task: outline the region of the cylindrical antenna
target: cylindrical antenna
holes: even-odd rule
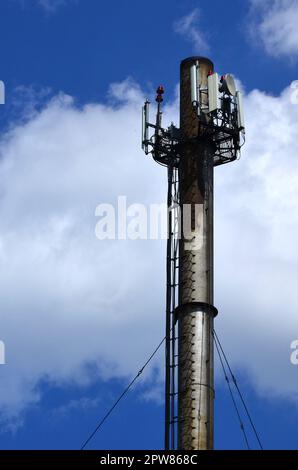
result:
[[[191,97],[191,101],[193,105],[193,106],[197,106],[198,100],[198,87],[197,72],[197,68],[198,68],[196,64],[192,64],[190,68],[190,79]]]

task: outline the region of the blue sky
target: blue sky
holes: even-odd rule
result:
[[[298,418],[298,368],[290,364],[290,342],[298,338],[295,291],[298,261],[292,254],[296,249],[295,191],[298,187],[295,164],[297,109],[290,101],[290,84],[297,79],[298,36],[292,22],[298,15],[297,2],[276,0],[193,1],[109,2],[93,0],[2,0],[0,7],[1,78],[6,84],[6,105],[0,107],[0,127],[2,235],[0,249],[2,270],[0,339],[6,344],[7,365],[0,367],[1,449],[77,449],[163,336],[164,286],[164,244],[140,241],[100,246],[94,239],[94,211],[97,203],[113,201],[120,194],[127,194],[132,202],[164,201],[166,187],[163,170],[155,167],[139,150],[139,110],[143,97],[153,95],[157,84],[165,85],[168,116],[177,117],[176,87],[179,80],[179,62],[185,57],[201,53],[210,57],[219,73],[231,72],[242,82],[246,95],[249,142],[238,165],[218,170],[217,194],[221,196],[216,209],[217,252],[216,301],[220,311],[218,330],[237,374],[265,448],[296,449],[297,445],[296,423]],[[90,448],[163,448],[162,368],[160,355],[139,386],[134,388],[90,444]],[[245,448],[239,428],[221,372],[217,369],[215,443],[216,449]],[[111,267],[107,266],[107,256],[111,256]]]

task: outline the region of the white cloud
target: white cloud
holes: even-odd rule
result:
[[[73,4],[77,2],[79,0],[13,0],[16,1],[24,8],[30,4],[30,3],[37,6],[42,8],[46,13],[50,14],[56,12],[57,9],[68,4]]]
[[[47,12],[52,12],[54,11],[59,7],[66,4],[65,0],[37,0],[38,5],[39,5],[44,8]]]
[[[62,417],[79,409],[90,413],[90,411],[94,412],[94,409],[98,409],[99,406],[102,405],[101,400],[98,398],[92,398],[85,397],[75,400],[71,400],[65,405],[60,406],[56,408],[54,412],[55,414],[55,418],[61,419]]]
[[[298,4],[296,0],[250,0],[251,4],[251,36],[256,42],[260,39],[268,54],[275,57],[284,56],[296,59],[298,54]]]
[[[62,94],[51,100],[45,108],[3,135],[0,144],[0,247],[1,277],[0,282],[1,338],[6,344],[6,366],[0,366],[0,404],[3,418],[13,422],[28,405],[39,400],[38,382],[44,378],[61,385],[69,381],[84,385],[98,378],[124,377],[128,379],[136,372],[163,335],[165,272],[165,244],[157,241],[98,241],[94,235],[96,206],[102,202],[115,202],[118,195],[127,195],[129,202],[164,202],[166,193],[166,173],[139,149],[141,89],[130,80],[110,87],[111,105],[91,104],[79,109],[71,98]],[[284,396],[297,402],[298,370],[290,362],[290,343],[298,338],[296,286],[298,263],[296,244],[298,225],[298,182],[297,139],[298,106],[291,104],[289,88],[276,98],[256,90],[246,96],[247,140],[241,161],[216,170],[216,304],[220,312],[217,322],[217,329],[234,366],[245,369],[260,393]],[[145,377],[156,388],[144,394],[148,398],[157,396],[163,372],[161,368],[152,373],[148,370]],[[177,103],[171,103],[164,115],[177,122]],[[96,373],[87,366],[92,360],[96,362]],[[157,357],[152,365],[159,368]]]
[[[191,42],[196,53],[204,53],[209,50],[208,45],[202,32],[199,27],[200,13],[199,9],[195,8],[192,12],[178,20],[174,24],[174,31],[184,37],[187,41]]]
[[[1,162],[0,166],[1,192],[0,205],[3,211],[0,223],[1,301],[1,338],[6,344],[6,366],[0,367],[0,403],[4,413],[18,413],[23,406],[40,398],[36,385],[38,380],[45,377],[52,381],[72,380],[84,383],[90,379],[83,365],[95,360],[98,366],[97,374],[103,378],[127,376],[136,372],[163,335],[163,295],[152,296],[152,292],[161,291],[160,281],[164,285],[163,245],[156,241],[98,241],[95,236],[95,207],[102,202],[115,202],[118,195],[125,194],[129,203],[138,202],[162,201],[164,194],[165,170],[157,167],[140,149],[140,108],[143,98],[136,86],[128,82],[111,88],[114,99],[118,99],[117,106],[90,105],[78,110],[69,96],[61,95],[52,100],[42,112],[36,114],[25,124],[20,124],[2,137],[0,147]]]

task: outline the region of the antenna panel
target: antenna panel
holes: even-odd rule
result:
[[[237,122],[239,129],[244,130],[245,128],[244,115],[243,102],[242,95],[240,91],[237,91],[236,94],[237,113]]]
[[[209,108],[209,112],[215,111],[216,110],[220,107],[219,102],[219,86],[218,75],[219,74],[215,73],[213,74],[208,76],[208,90]]]
[[[142,148],[147,154],[148,152],[148,147],[149,131],[148,127],[149,117],[149,106],[150,102],[146,101],[142,109]]]
[[[195,64],[190,67],[190,73],[191,93],[191,101],[194,107],[198,105],[199,98],[198,95],[198,84],[199,86],[198,79],[198,66],[199,65]]]

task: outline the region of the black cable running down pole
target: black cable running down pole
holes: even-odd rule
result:
[[[260,449],[263,450],[263,447],[259,436],[252,419],[242,394],[240,390],[237,382],[235,376],[232,371],[228,360],[222,346],[217,334],[215,330],[213,330],[214,334],[214,337],[217,339],[218,343],[223,355],[223,357],[226,363],[237,391],[246,413],[252,428],[258,442]]]
[[[126,394],[130,389],[135,382],[143,372],[146,367],[150,362],[163,344],[165,340],[165,336],[163,339],[156,348],[153,352],[149,358],[138,372],[131,382],[129,384],[124,390],[112,406],[101,420],[94,430],[86,440],[82,446],[80,450],[84,450],[87,445],[104,423],[121,400]]]
[[[246,445],[248,450],[250,450],[250,448],[246,432],[240,414],[237,404],[232,391],[230,383],[223,361],[222,357],[216,337],[214,335],[214,342],[217,352],[223,371],[227,384],[234,407],[236,411],[239,422],[240,427],[244,437]]]

